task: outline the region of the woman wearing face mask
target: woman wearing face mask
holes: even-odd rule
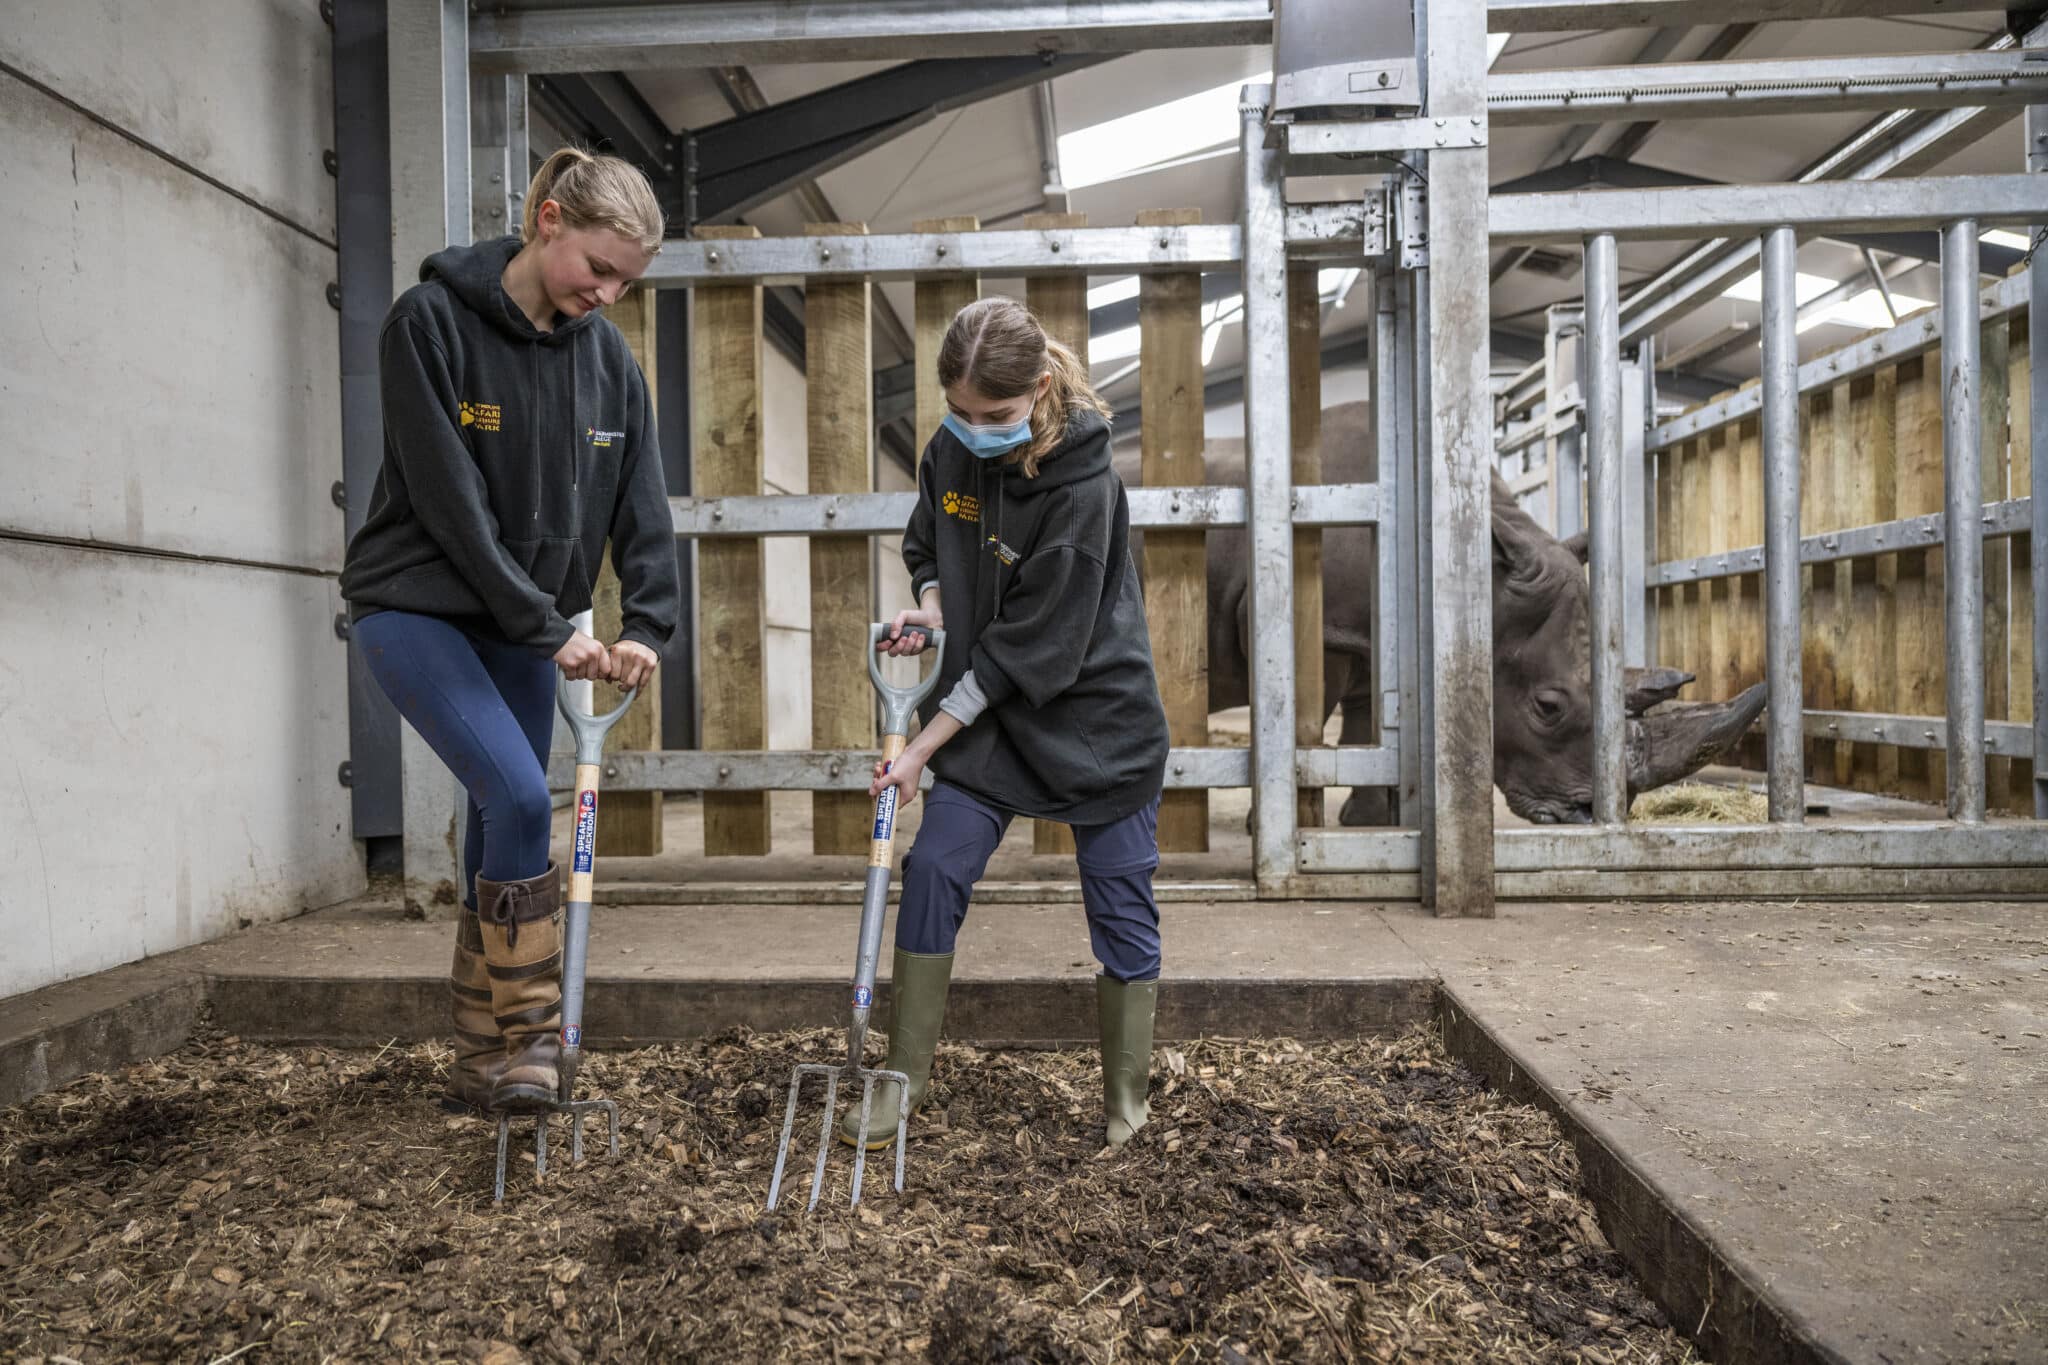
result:
[[[1148,1120],[1147,1086],[1161,947],[1151,877],[1158,861],[1156,819],[1169,741],[1128,534],[1126,492],[1111,465],[1108,409],[1090,387],[1084,365],[1014,300],[993,296],[963,308],[950,325],[936,363],[950,412],[919,463],[919,498],[903,539],[904,559],[920,606],[898,616],[881,648],[894,656],[921,652],[925,639],[904,626],[944,627],[948,636],[942,679],[923,709],[922,728],[888,772],[878,763],[871,795],[894,784],[900,802],[914,799],[927,764],[936,777],[918,834],[903,863],[886,1066],[909,1075],[913,1110],[924,1100],[950,980],[955,939],[975,885],[1014,816],[1045,818],[1072,825],[1097,975],[1107,1142],[1118,1147]],[[873,1113],[893,1115],[898,1098],[887,1084],[878,1088]],[[841,1137],[856,1141],[859,1116],[850,1112]]]
[[[543,1107],[558,1091],[562,919],[558,870],[548,857],[552,805],[544,771],[555,712],[556,675],[644,686],[678,622],[681,604],[672,526],[647,385],[619,330],[600,315],[649,265],[663,238],[663,216],[647,180],[628,162],[564,147],[549,157],[530,182],[521,234],[433,254],[384,320],[379,350],[385,448],[366,522],[349,544],[339,587],[351,606],[354,639],[373,678],[468,791],[462,903],[450,980],[455,1054],[442,1104],[454,1112]],[[607,540],[621,586],[622,632],[608,647],[573,627],[569,618],[588,608]]]

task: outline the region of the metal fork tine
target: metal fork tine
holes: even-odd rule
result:
[[[864,1177],[865,1157],[871,1121],[874,1075],[870,1072],[862,1071],[863,1082],[860,1106],[860,1119],[855,1147],[855,1159],[850,1206],[858,1206]]]
[[[792,1071],[784,1122],[778,1147],[778,1156],[771,1182],[768,1204],[769,1211],[775,1210],[778,1204],[782,1181],[790,1149],[790,1141],[798,1105],[799,1093],[804,1072],[800,1067]]]
[[[836,1110],[836,1095],[839,1079],[839,1071],[833,1070],[828,1075],[823,1119],[821,1124],[819,1144],[807,1210],[815,1210],[821,1194]]]

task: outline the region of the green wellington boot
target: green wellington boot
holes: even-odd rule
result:
[[[1101,1052],[1103,1067],[1107,1145],[1120,1148],[1149,1119],[1149,1105],[1147,1099],[1158,981],[1124,982],[1103,974],[1096,977]]]
[[[881,1068],[904,1072],[910,1080],[910,1112],[914,1117],[926,1096],[934,1053],[940,1037],[954,954],[914,954],[898,948],[894,953],[891,982],[887,1056]],[[870,1114],[868,1150],[879,1150],[894,1141],[899,1086],[885,1080],[875,1084]],[[851,1102],[838,1130],[840,1141],[852,1147],[858,1143],[860,1122],[859,1093],[857,1087],[847,1097]]]

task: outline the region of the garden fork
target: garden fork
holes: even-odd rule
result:
[[[860,1117],[850,1204],[860,1203],[875,1081],[888,1080],[898,1084],[898,1111],[896,1117],[894,1188],[899,1194],[904,1188],[905,1142],[909,1109],[909,1079],[903,1072],[862,1066],[892,867],[897,788],[888,785],[877,798],[858,939],[847,1062],[840,1064],[808,1063],[793,1068],[779,1146],[767,1202],[768,1210],[777,1208],[804,1076],[814,1073],[825,1077],[824,1111],[808,1207],[813,1210],[819,1201],[836,1115],[837,1090],[843,1077],[857,1077],[861,1082]],[[883,760],[886,771],[904,751],[911,712],[929,695],[939,680],[945,645],[945,632],[906,626],[904,635],[927,635],[938,651],[932,666],[920,682],[910,687],[893,687],[882,678],[877,650],[890,627],[875,623],[870,630],[868,673],[884,704]]]

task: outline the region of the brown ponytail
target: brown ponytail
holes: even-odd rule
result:
[[[639,244],[649,255],[659,251],[665,230],[663,214],[650,184],[637,168],[615,156],[590,153],[573,146],[564,146],[550,155],[537,170],[528,187],[521,227],[522,244],[534,242],[538,235],[538,213],[544,200],[556,201],[564,224],[571,228],[603,227]]]
[[[1005,456],[1002,463],[1021,465],[1026,477],[1036,477],[1041,461],[1058,449],[1073,418],[1089,409],[1107,417],[1113,412],[1093,390],[1085,363],[1067,346],[1050,336],[1027,306],[1004,296],[989,296],[961,308],[948,328],[937,359],[939,383],[947,389],[964,379],[985,396],[1001,401],[1034,389],[1043,375],[1051,374],[1051,381],[1035,402],[1030,416],[1032,439],[1021,451]]]

